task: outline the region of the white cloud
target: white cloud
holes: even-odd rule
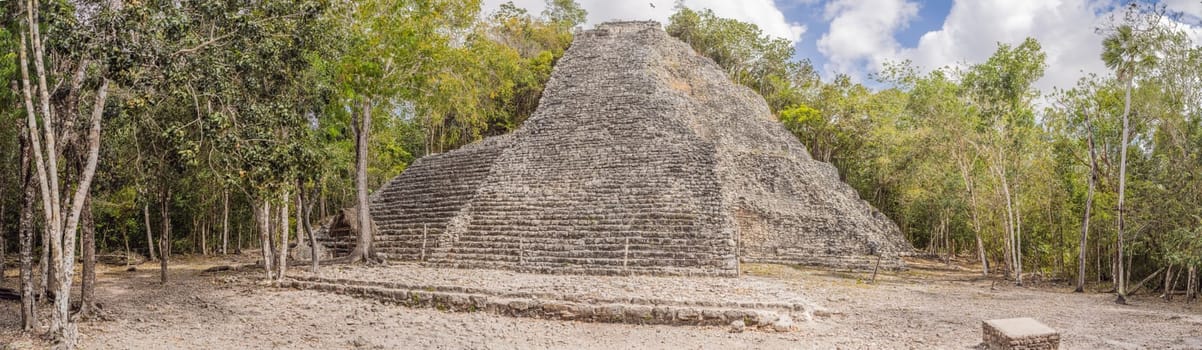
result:
[[[685,5],[694,9],[711,9],[719,16],[756,24],[768,35],[789,40],[794,43],[798,42],[807,28],[799,23],[789,22],[772,0],[745,0],[741,1],[719,0],[686,0]],[[657,20],[666,25],[669,17],[673,14],[675,1],[667,0],[577,0],[588,13],[587,26],[613,20]],[[544,0],[512,0],[515,4],[537,15],[545,8]],[[484,0],[483,9],[487,14],[509,0]]]
[[[1164,0],[1163,3],[1168,9],[1180,12],[1184,15],[1193,17],[1196,20],[1202,19],[1202,1],[1196,0]]]
[[[1088,3],[1084,0],[1047,1],[1041,0],[972,0],[974,1],[956,1],[940,30],[929,32],[922,36],[916,48],[905,49],[902,56],[928,69],[960,63],[979,63],[988,58],[996,49],[998,43],[1016,45],[1029,36],[1038,40],[1047,56],[1045,76],[1035,85],[1047,93],[1053,86],[1070,87],[1085,73],[1103,73],[1105,68],[1099,57],[1101,52],[1101,38],[1094,30],[1103,24],[1107,15],[1101,13],[1104,4]]]
[[[846,73],[855,76],[861,76],[865,67],[879,67],[885,59],[897,56],[899,45],[893,35],[896,31],[905,27],[918,14],[918,5],[904,0],[835,0],[827,3],[824,16],[830,22],[829,31],[822,36],[817,43],[818,50],[828,58],[828,64],[825,68],[828,73]]]
[[[824,68],[829,73],[845,73],[859,78],[879,70],[883,61],[909,59],[925,70],[942,67],[984,62],[996,49],[999,42],[1016,46],[1029,36],[1038,40],[1047,56],[1045,75],[1035,86],[1044,92],[1050,92],[1053,87],[1067,88],[1075,85],[1079,78],[1089,73],[1105,74],[1107,70],[1100,59],[1102,38],[1094,29],[1105,25],[1112,11],[1121,11],[1112,0],[956,0],[941,27],[923,34],[915,47],[899,47],[893,36],[906,26],[914,14],[903,0],[873,0],[846,4],[850,1],[836,0],[827,5],[827,14],[831,24],[830,31],[819,40],[819,50],[829,61]],[[1195,18],[1202,13],[1202,4],[1195,0],[1165,0],[1166,6]],[[1185,29],[1195,41],[1202,38],[1202,27],[1195,26]]]

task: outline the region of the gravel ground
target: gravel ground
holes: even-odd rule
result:
[[[81,324],[83,349],[214,349],[237,348],[270,349],[393,349],[719,349],[742,348],[783,349],[971,349],[980,342],[981,320],[1014,317],[1034,317],[1062,332],[1064,349],[1202,349],[1202,306],[1168,303],[1146,296],[1135,296],[1129,306],[1114,305],[1107,294],[1072,294],[1066,286],[1018,288],[958,270],[915,269],[907,273],[881,275],[874,285],[861,282],[868,276],[766,265],[746,266],[751,285],[777,285],[797,296],[801,287],[807,299],[818,302],[834,314],[801,324],[802,330],[789,333],[751,332],[731,333],[724,327],[649,326],[587,323],[514,318],[478,313],[449,313],[428,309],[414,309],[329,293],[271,288],[260,284],[258,270],[201,273],[205,267],[249,261],[247,256],[234,259],[185,260],[171,269],[171,284],[160,286],[155,265],[143,264],[133,273],[120,268],[105,269],[99,276],[98,297],[104,304],[106,319]],[[0,344],[39,349],[45,342],[15,332],[17,304],[3,301],[0,305]],[[658,292],[681,296],[708,293],[686,289],[712,285],[721,293],[727,282],[682,277],[679,284],[657,283]],[[539,280],[549,277],[493,272],[514,278],[515,287],[523,279]],[[636,285],[646,276],[613,279]],[[358,269],[327,269],[332,273],[359,273]],[[587,284],[568,287],[587,291]]]

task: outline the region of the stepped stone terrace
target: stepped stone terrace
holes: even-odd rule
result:
[[[512,134],[489,138],[450,152],[423,157],[372,195],[369,209],[376,228],[376,251],[390,260],[418,262],[429,266],[502,269],[555,274],[738,276],[739,263],[773,263],[815,265],[855,269],[902,268],[901,256],[913,251],[894,223],[841,181],[834,166],[813,159],[803,145],[775,119],[762,96],[730,80],[719,66],[665,32],[657,22],[611,22],[580,33],[555,68],[535,114]],[[352,230],[329,227],[323,243],[332,254],[346,254],[354,243]]]

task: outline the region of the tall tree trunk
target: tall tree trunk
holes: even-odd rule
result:
[[[1015,226],[1014,230],[1015,242],[1016,278],[1016,286],[1022,286],[1023,282],[1023,274],[1024,270],[1023,265],[1022,242],[1022,213],[1021,204],[1018,192],[1021,188],[1015,188],[1014,201],[1014,208]]]
[[[326,207],[326,197],[324,191],[321,191],[319,195],[320,207],[320,212],[319,217],[322,219],[327,218],[328,214]]]
[[[1187,280],[1186,302],[1192,302],[1197,298],[1197,294],[1199,286],[1198,283],[1197,266],[1191,265],[1188,269],[1187,277],[1188,281]]]
[[[132,261],[131,256],[131,252],[129,240],[129,235],[128,231],[123,230],[123,239],[125,251],[125,266],[127,267],[131,265],[130,262]]]
[[[1015,225],[1014,212],[1009,184],[1003,164],[996,164],[995,171],[1001,185],[1002,195],[1004,198],[1006,207],[1004,224],[1005,234],[1005,254],[1007,273],[1017,281],[1017,274],[1015,273],[1017,260],[1015,258],[1016,254],[1015,249]],[[1003,159],[1002,157],[999,151],[999,159]]]
[[[1090,170],[1083,222],[1081,235],[1080,235],[1077,284],[1075,292],[1084,292],[1086,269],[1087,245],[1092,206],[1094,193],[1098,177],[1095,144],[1093,137],[1092,125],[1088,115],[1086,115],[1085,120],[1088,134],[1087,138],[1090,160]]]
[[[6,262],[7,240],[5,236],[8,232],[5,228],[4,221],[3,219],[7,211],[6,203],[3,202],[7,198],[6,193],[0,192],[0,284],[4,284],[5,280]],[[0,183],[0,188],[6,187],[4,183]]]
[[[147,242],[148,254],[149,262],[157,259],[155,252],[155,241],[153,235],[149,209],[150,200],[148,200],[143,206],[144,225],[146,232],[147,238]]]
[[[92,210],[90,194],[84,203],[84,208],[82,232],[82,262],[81,291],[79,317],[86,318],[91,316],[95,302],[94,296],[96,276],[96,268],[95,225]]]
[[[361,106],[362,110],[359,120],[359,124],[355,129],[356,145],[356,189],[357,209],[359,228],[359,236],[350,258],[351,262],[356,262],[370,259],[371,255],[374,250],[372,246],[373,240],[373,235],[368,202],[367,176],[368,144],[371,126],[371,105],[370,101],[364,101]]]
[[[52,299],[56,292],[56,286],[53,282],[56,268],[51,263],[50,255],[51,243],[50,223],[43,222],[41,231],[42,235],[40,240],[41,256],[39,260],[40,273],[39,286],[39,299],[46,300]]]
[[[302,196],[300,203],[304,205],[304,215],[298,220],[302,221],[305,232],[309,239],[309,244],[311,259],[311,271],[314,275],[318,274],[319,268],[319,261],[320,257],[318,255],[316,238],[311,225],[310,216],[313,206],[310,201],[305,201]]]
[[[284,279],[286,274],[288,254],[288,246],[290,242],[289,221],[289,209],[290,195],[285,191],[282,196],[281,204],[279,210],[280,215],[279,228],[280,236],[278,242],[278,251],[277,256],[278,260],[277,267],[278,270],[276,278],[280,280]]]
[[[200,238],[200,243],[202,256],[208,256],[207,238],[209,234],[209,218],[206,212],[200,218],[201,222],[200,231],[199,230]]]
[[[35,228],[34,215],[34,201],[36,200],[34,172],[31,166],[31,148],[27,137],[22,137],[21,156],[22,202],[19,223],[20,256],[21,302],[22,330],[27,331],[32,331],[35,325],[36,317],[33,259],[33,237]]]
[[[295,202],[294,214],[296,219],[295,224],[296,241],[295,239],[296,248],[299,249],[304,245],[303,236],[304,231],[303,224],[303,211],[302,194],[304,190],[298,183],[297,192],[294,198]]]
[[[267,280],[272,280],[273,270],[272,272],[273,261],[272,246],[270,237],[271,229],[270,224],[272,213],[269,201],[264,200],[256,216],[259,223],[259,231],[261,251]]]
[[[228,249],[229,227],[229,199],[228,190],[222,190],[222,197],[223,208],[222,217],[222,236],[221,255],[228,255],[227,247]]]
[[[1120,304],[1126,304],[1126,275],[1123,260],[1124,256],[1125,204],[1126,169],[1127,157],[1127,151],[1129,140],[1129,115],[1130,111],[1132,82],[1128,77],[1125,92],[1123,120],[1122,139],[1120,146],[1120,165],[1118,203],[1118,225],[1117,254],[1118,270],[1116,275],[1117,283],[1117,297],[1116,302]]]
[[[160,216],[162,228],[159,238],[160,270],[160,282],[164,284],[168,283],[168,262],[170,254],[170,249],[171,223],[169,209],[171,201],[171,196],[168,184],[164,183],[161,192],[161,196],[160,201],[161,205]]]
[[[242,247],[243,242],[242,229],[241,231],[242,224],[239,222],[235,230],[237,236],[236,239],[236,249],[235,254],[242,254],[243,246]]]
[[[41,198],[44,225],[42,242],[43,256],[40,262],[42,266],[42,284],[43,294],[53,294],[57,284],[51,282],[54,278],[52,268],[53,244],[62,242],[55,236],[61,233],[61,209],[58,190],[57,157],[53,116],[49,112],[49,94],[47,89],[39,29],[38,8],[33,1],[23,1],[26,18],[26,22],[19,40],[19,66],[21,71],[22,93],[27,119],[27,131],[32,150]],[[29,52],[32,48],[39,88],[38,93],[40,109],[35,108],[29,68]],[[59,323],[54,322],[50,333],[55,334],[59,333]],[[36,115],[40,112],[42,116],[42,125],[44,129],[39,129]],[[45,153],[43,153],[43,141],[39,133],[45,133]]]
[[[1167,268],[1166,272],[1164,276],[1163,287],[1163,297],[1165,301],[1171,301],[1172,289],[1173,289],[1174,275],[1173,266],[1171,263]]]

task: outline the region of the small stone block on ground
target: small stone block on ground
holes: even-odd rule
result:
[[[1049,327],[1032,318],[1013,318],[1009,319],[988,320],[983,322],[983,341],[986,349],[995,350],[1055,350],[1059,348],[1060,336],[1056,330]]]

